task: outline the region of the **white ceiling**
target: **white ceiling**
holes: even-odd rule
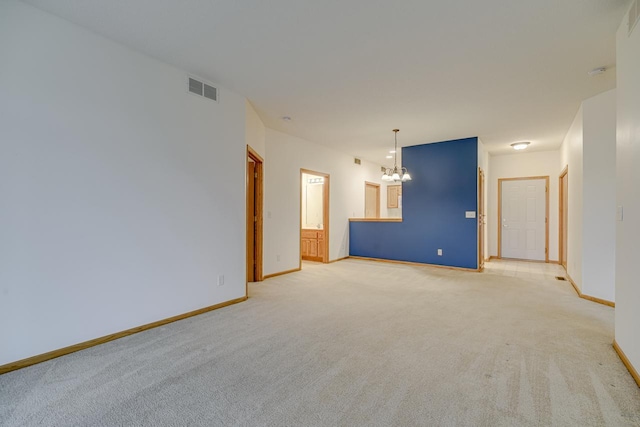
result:
[[[487,0],[483,1],[371,0],[25,0],[31,4],[244,95],[251,101],[267,126],[383,164],[390,164],[384,157],[393,145],[393,128],[399,127],[398,143],[403,146],[479,135],[492,154],[510,152],[509,143],[521,140],[532,141],[529,151],[558,148],[582,100],[615,87],[615,69],[592,78],[586,72],[599,66],[615,67],[615,33],[630,1],[626,0]],[[282,121],[281,116],[292,116],[292,122]]]

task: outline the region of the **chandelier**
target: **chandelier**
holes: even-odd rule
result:
[[[382,177],[382,180],[388,182],[404,182],[409,181],[412,179],[408,171],[405,167],[398,167],[397,162],[397,132],[399,132],[399,129],[393,129],[395,142],[394,155],[394,168],[386,168]]]

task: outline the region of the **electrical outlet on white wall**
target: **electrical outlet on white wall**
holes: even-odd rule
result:
[[[277,262],[280,262],[281,258],[281,255],[279,254],[277,254],[276,257]]]
[[[218,278],[218,286],[223,286],[224,284],[224,275],[219,275]]]

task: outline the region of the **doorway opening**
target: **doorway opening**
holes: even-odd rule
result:
[[[380,185],[375,183],[367,182],[365,180],[365,218],[380,218]]]
[[[263,198],[263,168],[264,160],[249,146],[247,146],[246,203],[246,282],[255,282],[263,280]],[[247,297],[248,295],[248,284],[247,286]]]
[[[330,175],[310,170],[300,169],[300,181],[301,185],[300,196],[300,268],[302,267],[302,260],[329,263],[329,199]]]
[[[564,168],[559,177],[559,263],[567,270],[568,248],[568,166]]]
[[[549,234],[548,223],[548,198],[549,176],[537,176],[536,177],[506,178],[498,180],[498,258],[507,258],[548,262],[548,238]]]

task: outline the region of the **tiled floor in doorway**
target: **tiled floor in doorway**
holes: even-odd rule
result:
[[[485,271],[489,273],[513,277],[527,278],[536,279],[555,280],[556,276],[567,277],[563,267],[557,264],[540,262],[502,259],[493,259],[485,263]]]

